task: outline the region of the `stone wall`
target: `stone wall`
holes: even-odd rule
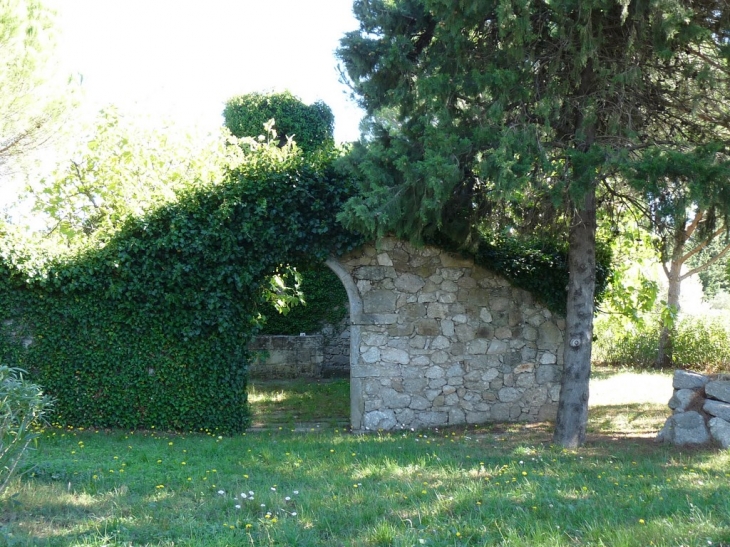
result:
[[[327,378],[347,378],[350,374],[350,336],[349,315],[338,326],[327,325],[322,329],[321,333],[323,337],[323,352],[322,377]]]
[[[351,425],[354,430],[417,428],[502,421],[538,421],[555,418],[563,360],[564,321],[540,305],[525,291],[511,287],[507,281],[465,259],[431,247],[416,248],[395,239],[386,239],[328,263],[347,288],[351,317],[350,347],[351,359]]]
[[[350,334],[349,317],[346,317],[339,326],[326,325],[321,332],[314,335],[298,336],[274,335],[261,335],[254,338],[248,347],[257,354],[248,371],[253,378],[262,379],[323,378],[349,378],[350,366]]]
[[[319,335],[290,336],[262,335],[254,338],[249,346],[250,350],[256,353],[256,357],[250,365],[249,370],[249,377],[256,379],[282,379],[305,378],[318,378],[322,377],[323,351],[323,337]]]
[[[704,375],[687,371],[677,370],[674,375],[673,382],[674,392],[668,406],[673,410],[673,414],[668,418],[662,430],[657,437],[658,441],[670,442],[677,445],[691,445],[704,444],[713,441],[724,448],[730,447],[730,375]]]

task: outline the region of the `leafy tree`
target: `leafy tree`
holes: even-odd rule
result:
[[[280,136],[280,147],[291,137],[304,152],[311,152],[327,144],[333,144],[334,117],[331,110],[324,102],[318,101],[310,105],[305,104],[291,93],[287,91],[279,93],[262,93],[256,92],[232,98],[227,102],[223,112],[225,126],[237,137],[257,137],[264,134],[264,126],[269,120],[274,119],[277,132]]]
[[[49,177],[29,186],[28,197],[33,201],[34,209],[48,223],[49,231],[67,245],[87,244],[106,240],[130,218],[139,217],[155,208],[178,199],[176,192],[188,187],[201,187],[222,181],[226,166],[234,166],[240,159],[241,153],[238,147],[228,146],[226,134],[195,136],[177,131],[175,127],[155,128],[147,126],[140,120],[126,118],[117,109],[110,107],[100,112],[96,123],[82,145],[70,159],[62,161]]]
[[[728,233],[727,215],[730,210],[730,159],[724,151],[713,146],[708,148],[698,147],[687,152],[671,150],[657,149],[644,153],[641,159],[630,165],[628,176],[630,181],[642,190],[646,201],[645,216],[649,221],[652,230],[658,236],[659,254],[668,283],[667,295],[663,309],[656,364],[660,367],[672,366],[672,336],[674,321],[679,311],[679,300],[683,281],[693,275],[705,270],[730,253],[730,243],[720,246],[717,251],[698,263],[699,254],[722,235]],[[684,268],[694,258],[694,267]],[[726,136],[730,143],[730,133]]]
[[[0,5],[0,50],[3,54],[0,62],[0,173],[7,175],[16,167],[16,162],[49,141],[57,130],[57,122],[66,108],[68,101],[52,94],[48,80],[48,55],[52,49],[53,41],[52,13],[37,0],[5,0]]]
[[[361,195],[351,200],[342,217],[346,224],[371,234],[393,233],[417,241],[440,230],[458,237],[495,203],[519,203],[536,196],[549,196],[556,214],[568,227],[570,273],[567,294],[565,365],[554,441],[568,447],[577,447],[585,440],[594,304],[596,211],[626,165],[641,159],[646,151],[668,148],[679,153],[692,153],[692,146],[680,146],[691,136],[693,145],[710,139],[690,105],[704,103],[699,87],[714,89],[715,80],[707,66],[730,53],[726,48],[706,61],[695,55],[690,64],[684,51],[692,47],[701,52],[719,47],[713,36],[727,32],[728,7],[716,0],[559,0],[528,2],[513,0],[451,0],[356,0],[353,7],[361,28],[343,37],[339,54],[351,86],[371,121],[359,167],[366,176]],[[696,73],[708,76],[701,86],[676,86],[677,81]],[[377,119],[380,112],[388,112],[387,124]]]

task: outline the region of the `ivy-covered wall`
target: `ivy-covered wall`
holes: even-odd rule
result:
[[[242,431],[248,424],[246,389],[247,344],[258,329],[263,281],[280,265],[291,261],[316,263],[354,247],[359,239],[339,228],[333,213],[348,196],[352,186],[323,154],[316,163],[272,146],[264,146],[221,182],[181,193],[176,201],[143,218],[131,220],[103,246],[67,256],[47,257],[18,243],[6,234],[0,238],[0,307],[3,317],[0,356],[4,364],[21,367],[57,401],[54,421],[81,426]]]

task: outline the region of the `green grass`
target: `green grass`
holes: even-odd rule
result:
[[[312,427],[323,424],[345,426],[349,423],[350,403],[350,387],[349,380],[340,379],[334,380],[307,380],[300,379],[283,381],[253,381],[249,387],[249,399],[252,415],[252,427],[257,428],[272,428],[280,426],[291,427],[298,424],[305,424]]]
[[[303,434],[284,426],[227,438],[209,434],[173,435],[155,432],[86,431],[52,428],[46,431],[31,458],[35,468],[14,484],[2,502],[0,545],[100,546],[341,546],[642,545],[693,546],[730,544],[729,452],[706,449],[687,450],[654,444],[648,437],[660,428],[669,410],[650,403],[625,403],[591,407],[590,440],[579,452],[566,451],[549,445],[551,424],[511,425],[423,432],[353,435],[336,425]],[[288,393],[286,385],[269,391]],[[290,409],[290,417],[304,415]]]

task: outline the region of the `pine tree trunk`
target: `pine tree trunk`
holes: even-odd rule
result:
[[[585,442],[588,411],[589,381],[590,377],[595,281],[596,211],[595,187],[585,195],[583,205],[576,212],[570,229],[569,242],[569,276],[564,357],[564,366],[556,426],[553,438],[554,442],[568,448],[577,448]]]
[[[681,270],[682,264],[676,257],[677,252],[671,262],[667,277],[668,281],[667,307],[673,308],[675,311],[679,311],[679,305],[681,289]],[[662,368],[667,368],[672,366],[673,362],[673,339],[674,325],[662,325],[658,344],[657,367]]]

